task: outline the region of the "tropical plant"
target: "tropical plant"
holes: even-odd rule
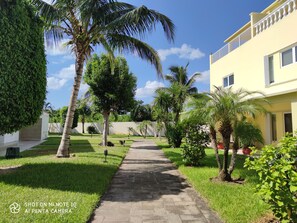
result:
[[[257,186],[258,193],[265,202],[269,204],[276,217],[277,217],[283,222],[292,223],[297,221],[297,149],[296,145],[297,141],[297,137],[287,134],[280,142],[280,144],[276,147],[269,145],[265,146],[260,152],[260,156],[256,156],[254,159],[248,158],[245,163],[245,166],[257,172],[260,182]]]
[[[201,124],[196,122],[191,122],[193,123],[187,123],[186,127],[185,140],[185,144],[183,144],[182,153],[183,161],[184,161],[186,165],[197,166],[201,165],[201,160],[206,156],[205,149],[206,149],[209,142],[209,135],[205,128],[206,127]]]
[[[157,121],[161,121],[165,123],[166,136],[168,140],[169,144],[175,147],[180,147],[182,141],[183,135],[183,130],[182,123],[180,123],[180,115],[183,110],[184,104],[187,98],[197,95],[197,88],[192,86],[196,79],[200,74],[195,72],[189,79],[187,73],[188,63],[185,67],[181,66],[172,66],[168,69],[172,72],[164,77],[170,82],[170,86],[166,88],[160,88],[156,90],[156,96],[154,100],[154,116],[156,117]]]
[[[0,44],[1,48],[0,53],[0,105],[0,135],[7,133],[12,133],[22,128],[36,123],[42,112],[43,107],[46,95],[46,62],[44,46],[44,42],[43,25],[41,20],[35,13],[33,7],[29,5],[27,1],[17,0],[12,1],[8,0],[2,0],[0,3]]]
[[[83,73],[84,63],[93,50],[93,46],[100,45],[109,53],[110,61],[114,58],[113,53],[115,50],[129,52],[136,54],[141,58],[146,60],[155,66],[158,74],[162,75],[162,68],[158,54],[152,47],[138,39],[143,37],[155,29],[157,23],[161,24],[168,40],[173,40],[174,36],[174,25],[170,19],[154,10],[151,10],[144,6],[137,8],[131,4],[120,2],[113,0],[92,0],[88,1],[82,0],[57,0],[49,4],[41,0],[32,0],[37,7],[46,27],[46,38],[53,38],[55,42],[60,41],[63,37],[67,40],[66,45],[70,46],[75,56],[75,75],[72,93],[62,138],[57,153],[57,157],[69,157],[69,138],[78,94]]]
[[[152,109],[150,105],[148,104],[143,105],[142,103],[138,103],[131,111],[130,115],[132,120],[136,122],[143,122],[141,121],[148,120],[153,121],[152,113]]]
[[[78,108],[77,108],[79,115],[80,120],[82,124],[82,133],[85,133],[84,129],[84,125],[87,117],[89,117],[91,114],[91,109],[89,105],[87,104],[86,100],[81,99],[77,101]]]
[[[104,119],[103,130],[102,145],[106,147],[109,122],[109,117],[111,112],[115,113],[125,111],[129,111],[133,107],[134,103],[134,97],[136,89],[136,78],[131,72],[130,74],[129,68],[125,59],[121,57],[115,58],[113,62],[114,70],[112,75],[111,72],[112,66],[107,54],[103,54],[99,57],[95,54],[92,58],[87,64],[84,79],[86,83],[90,86],[90,92],[93,97],[93,103],[102,114]]]
[[[91,138],[92,136],[92,135],[97,133],[97,131],[95,127],[93,126],[88,126],[87,129],[88,134],[91,134]]]
[[[59,116],[60,118],[60,123],[63,128],[65,128],[65,125],[66,117],[68,110],[68,108],[69,107],[65,106],[63,107],[59,110],[60,114]],[[71,128],[72,129],[76,128],[78,125],[79,113],[77,109],[74,114],[73,122]]]
[[[264,105],[267,101],[263,99],[256,99],[251,96],[264,96],[259,92],[251,92],[241,89],[235,91],[231,88],[215,87],[215,91],[206,94],[200,98],[189,104],[192,110],[188,113],[206,122],[209,126],[211,145],[214,149],[219,170],[219,174],[218,178],[223,181],[232,181],[231,175],[235,167],[236,157],[238,148],[236,142],[232,149],[232,155],[230,163],[229,162],[230,137],[237,122],[244,119],[244,117],[254,118],[258,114],[265,113]],[[223,140],[224,150],[223,161],[219,157],[217,147],[217,133],[220,133]]]
[[[145,120],[141,122],[138,126],[138,128],[140,132],[144,139],[145,137],[146,139],[148,129],[148,125],[149,126],[152,124],[151,121],[147,120]]]

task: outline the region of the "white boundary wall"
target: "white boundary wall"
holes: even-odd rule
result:
[[[140,131],[139,131],[138,127],[141,122],[110,122],[109,134],[124,134],[128,135],[129,133],[128,129],[131,127],[133,128],[133,134],[131,133],[129,134],[134,135],[140,135]],[[49,123],[49,127],[48,129],[50,133],[61,133],[63,132],[63,128],[61,127],[60,123]],[[97,123],[85,123],[84,127],[85,131],[86,134],[87,132],[87,127],[89,126],[93,126],[96,128],[97,132],[102,133],[103,129],[103,128],[102,124],[95,122]],[[156,130],[156,123],[152,121],[152,125],[148,126],[148,131],[147,135],[150,136],[156,136],[159,134]],[[82,123],[78,123],[78,125],[74,130],[73,128],[72,133],[82,133]],[[164,136],[164,131],[161,131],[161,136]]]

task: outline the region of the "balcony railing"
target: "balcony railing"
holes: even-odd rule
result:
[[[260,33],[266,29],[273,25],[284,18],[286,16],[296,10],[297,10],[297,0],[287,0],[281,5],[266,16],[255,24],[254,25],[255,35],[259,34]]]
[[[251,39],[251,28],[249,28],[246,30],[230,42],[224,46],[215,53],[211,55],[211,63],[213,63],[220,59],[232,51],[245,43],[249,40]]]

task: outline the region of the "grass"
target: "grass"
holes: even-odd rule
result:
[[[241,177],[245,179],[245,181],[243,185],[232,183],[213,182],[209,179],[218,175],[218,170],[215,159],[214,153],[212,149],[207,149],[206,152],[207,156],[203,161],[203,167],[193,167],[185,166],[181,158],[182,151],[180,148],[176,149],[168,148],[168,145],[159,141],[155,142],[162,148],[165,154],[171,161],[175,163],[182,174],[187,177],[188,180],[193,186],[208,202],[210,207],[215,210],[224,221],[230,223],[246,223],[255,222],[262,217],[269,213],[268,206],[262,202],[258,195],[255,194],[255,189],[257,182],[256,172],[250,171],[243,167],[245,156],[238,156],[236,168],[232,176],[235,178]]]
[[[123,137],[110,137],[109,140],[115,143],[115,147],[108,147],[109,153],[106,163],[104,162],[103,147],[99,147],[97,143],[101,142],[101,138],[97,135],[89,136],[91,135],[76,135],[71,137],[71,153],[76,155],[70,158],[56,158],[55,156],[60,140],[60,135],[51,135],[47,141],[32,150],[21,153],[22,158],[6,160],[0,157],[0,168],[18,166],[15,170],[0,174],[0,222],[82,222],[86,222],[89,218],[101,197],[106,190],[112,178],[122,161],[133,139],[126,139],[126,146],[124,147],[119,144],[119,139],[123,139]],[[10,212],[9,205],[15,202],[21,205],[21,210],[17,215]],[[67,211],[72,213],[64,213]]]

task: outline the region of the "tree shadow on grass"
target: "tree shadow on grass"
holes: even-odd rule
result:
[[[117,170],[117,166],[113,165],[103,165],[84,164],[62,163],[47,163],[45,164],[27,164],[20,167],[17,171],[10,174],[6,174],[0,175],[0,182],[7,184],[19,186],[23,186],[33,188],[41,188],[57,190],[63,191],[78,192],[90,194],[97,193],[103,193],[106,189],[112,177]]]

